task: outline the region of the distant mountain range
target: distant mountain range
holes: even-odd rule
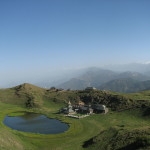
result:
[[[134,92],[142,90],[149,89],[150,71],[150,64],[149,62],[147,63],[137,63],[118,65],[108,65],[102,66],[99,68],[97,67],[73,69],[70,69],[63,71],[57,75],[53,78],[52,77],[47,75],[47,77],[36,82],[31,82],[34,84],[41,87],[48,88],[53,87],[66,89],[79,90],[85,89],[86,87],[91,86],[100,89],[110,90],[118,92]]]
[[[106,69],[116,71],[123,72],[128,71],[135,72],[139,72],[140,73],[149,75],[150,71],[150,63],[148,62],[144,63],[134,63],[124,64],[112,65],[108,65],[102,67],[104,68],[108,68]]]
[[[89,86],[91,86],[95,87],[99,89],[106,90],[110,90],[118,92],[136,92],[141,90],[150,89],[150,76],[149,76],[146,74],[144,74],[136,72],[128,71],[124,72],[120,72],[109,70],[102,69],[98,68],[91,68],[86,71],[86,72],[79,76],[75,78],[73,78],[57,86],[57,87],[67,89],[77,90],[81,90]]]
[[[123,78],[125,79],[120,79],[112,80],[98,87],[97,88],[101,90],[107,90],[119,92],[129,93],[132,92],[136,92],[144,90],[150,90],[150,80],[144,81],[140,81],[129,78]]]

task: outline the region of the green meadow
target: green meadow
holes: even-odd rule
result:
[[[66,117],[62,114],[59,114],[58,111],[61,107],[65,106],[65,101],[61,102],[60,99],[61,96],[63,100],[67,99],[67,93],[62,93],[51,92],[46,95],[42,95],[45,91],[42,89],[37,88],[36,90],[29,89],[31,90],[25,92],[26,89],[17,91],[17,95],[15,89],[10,89],[7,91],[0,91],[0,95],[1,99],[3,98],[0,103],[0,138],[0,149],[5,150],[68,150],[73,150],[100,149],[112,150],[114,147],[111,142],[112,141],[117,143],[116,150],[118,150],[129,145],[136,143],[140,138],[144,138],[146,142],[145,146],[142,142],[140,149],[149,149],[150,143],[149,144],[150,134],[149,135],[150,127],[150,116],[143,116],[143,112],[142,108],[138,108],[121,111],[111,111],[110,107],[108,114],[94,114],[88,117],[80,119],[77,119]],[[60,134],[51,134],[47,135],[24,132],[14,130],[4,125],[3,121],[6,115],[14,116],[21,115],[20,113],[21,111],[34,112],[44,114],[51,118],[56,118],[64,122],[69,124],[70,127],[68,131]],[[36,97],[36,105],[40,100],[40,107],[25,107],[28,95],[32,95],[32,97]],[[76,97],[75,93],[71,94],[69,91],[68,96],[70,98],[74,98]],[[11,101],[15,98],[15,103]],[[126,135],[131,133],[131,137]],[[124,142],[124,138],[126,138],[126,142]],[[20,94],[18,97],[18,93]],[[50,99],[47,98],[50,97]],[[23,102],[19,101],[25,101]]]

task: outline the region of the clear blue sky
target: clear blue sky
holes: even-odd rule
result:
[[[0,0],[0,70],[1,74],[0,81],[0,85],[5,85],[15,80],[22,81],[40,77],[44,77],[45,74],[51,74],[63,69],[95,66],[99,66],[107,64],[127,63],[136,62],[145,62],[150,60],[150,0]]]

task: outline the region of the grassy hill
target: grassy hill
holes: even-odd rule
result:
[[[1,89],[0,92],[0,101],[7,103],[9,103],[19,105],[24,105],[28,99],[32,98],[33,96],[33,100],[35,95],[36,98],[42,96],[44,92],[44,89],[40,88],[30,84],[24,83],[26,84],[19,85],[15,87],[6,89]]]
[[[57,95],[50,94],[52,93],[43,88],[38,87],[31,84],[25,83],[26,84],[19,85],[15,87],[11,88],[5,89],[0,90],[0,101],[6,103],[12,104],[27,108],[39,108],[39,109],[45,106],[50,106],[48,105],[55,107],[53,106],[59,107],[59,105],[63,105],[64,101],[60,101],[56,103],[57,98],[54,97]],[[54,91],[53,93],[55,93]]]
[[[149,148],[150,136],[149,131],[150,117],[149,119],[150,111],[150,91],[144,91],[140,93],[125,94],[115,93],[107,91],[102,91],[98,90],[92,91],[81,90],[75,91],[67,91],[55,89],[46,89],[35,86],[27,83],[12,88],[0,90],[0,108],[1,112],[0,117],[0,130],[1,134],[0,139],[0,149],[11,150],[9,149],[22,150],[30,150],[28,149],[37,150],[41,149],[46,150],[76,150],[93,149],[120,150],[126,149],[132,147],[136,145],[138,150],[138,148],[143,149]],[[69,130],[61,134],[52,135],[48,135],[29,133],[13,130],[5,126],[3,122],[4,117],[8,114],[12,114],[19,111],[30,111],[44,114],[50,117],[57,118],[63,121],[63,122],[67,122],[70,126]],[[98,103],[105,104],[109,109],[109,113],[105,115],[103,114],[94,114],[86,118],[78,119],[68,118],[61,114],[57,113],[59,109],[67,104],[69,100],[73,103],[75,103],[80,100],[84,101],[86,104],[93,103]]]
[[[89,91],[85,90],[81,90],[71,91],[55,89],[46,89],[42,88],[26,83],[25,84],[19,85],[15,87],[7,89],[0,90],[0,101],[3,102],[11,104],[19,105],[23,107],[32,108],[39,108],[46,107],[50,104],[54,105],[55,104],[59,106],[59,105],[63,105],[68,103],[70,100],[73,104],[81,100],[82,101],[86,104],[104,104],[112,110],[117,110],[117,111],[125,109],[131,108],[142,105],[144,102],[146,106],[147,105],[148,105],[147,101],[140,101],[135,99],[133,100],[134,95],[129,96],[118,93],[108,92],[109,91],[93,90]]]

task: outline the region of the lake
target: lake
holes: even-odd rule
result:
[[[52,119],[47,117],[44,115],[33,113],[25,113],[24,115],[20,116],[10,117],[12,116],[6,116],[3,122],[4,122],[5,125],[13,129],[21,131],[28,132],[44,134],[55,134],[62,133],[68,130],[69,129],[69,125],[60,121],[56,119]]]

